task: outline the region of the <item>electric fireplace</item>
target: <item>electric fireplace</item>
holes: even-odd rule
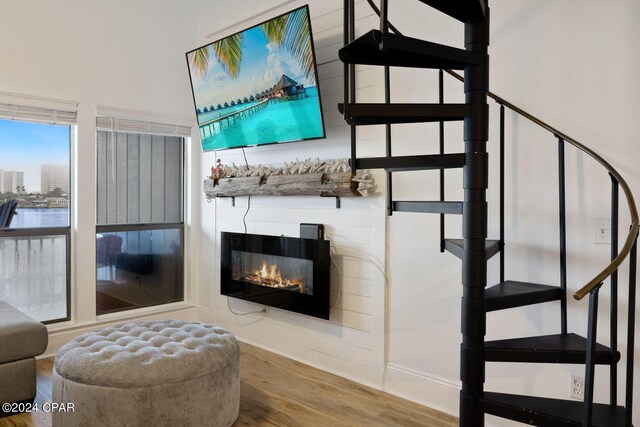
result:
[[[329,320],[330,301],[330,268],[329,241],[321,240],[222,232],[221,275],[221,294],[232,297]]]

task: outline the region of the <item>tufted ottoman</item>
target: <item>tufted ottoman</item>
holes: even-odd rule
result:
[[[52,401],[58,403],[74,403],[74,412],[53,412],[53,426],[68,427],[83,426],[230,426],[238,416],[240,391],[239,370],[239,347],[233,335],[221,328],[211,325],[174,320],[159,321],[142,321],[107,327],[78,337],[64,345],[56,355],[53,376],[53,390]]]

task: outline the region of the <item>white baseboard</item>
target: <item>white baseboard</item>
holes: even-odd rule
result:
[[[459,401],[460,385],[440,378],[433,377],[411,369],[388,363],[387,368],[386,387],[385,391],[389,393],[428,407],[458,417]]]

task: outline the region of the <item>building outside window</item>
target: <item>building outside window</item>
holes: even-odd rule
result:
[[[56,191],[60,193],[69,193],[68,167],[63,164],[45,164],[41,166],[41,171],[40,175],[41,179],[41,188],[43,193],[50,193]]]
[[[70,318],[69,296],[70,292],[70,166],[72,126],[13,120],[0,119],[0,213],[0,298],[38,320],[46,322],[62,321]],[[47,166],[54,161],[58,185],[55,189],[44,186]],[[29,112],[35,112],[46,121],[47,110],[42,109],[26,110],[22,111],[29,119]],[[69,122],[75,121],[75,113],[69,112]],[[0,104],[0,112],[8,110],[7,104]],[[10,213],[11,203],[15,206]]]
[[[15,170],[7,171],[0,169],[0,193],[10,193],[15,192],[20,190],[24,184],[24,172]]]

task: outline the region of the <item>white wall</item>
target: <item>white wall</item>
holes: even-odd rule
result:
[[[338,245],[350,245],[370,255],[353,224],[343,219],[349,210],[375,218],[373,229],[358,229],[377,242],[384,229],[385,260],[389,283],[389,360],[386,380],[350,368],[351,356],[370,356],[365,363],[379,370],[381,341],[376,336],[364,353],[345,352],[338,363],[330,341],[316,340],[331,331],[353,332],[351,325],[336,321],[337,312],[328,323],[271,310],[268,316],[257,315],[245,319],[229,314],[225,300],[217,295],[217,276],[212,265],[201,267],[203,282],[215,281],[208,303],[213,316],[245,339],[312,364],[370,383],[405,397],[451,413],[457,413],[459,383],[460,303],[460,262],[450,254],[440,254],[438,216],[400,213],[384,220],[384,176],[378,175],[379,194],[373,199],[345,201],[341,211],[313,198],[281,199],[254,198],[247,220],[249,232],[296,235],[298,222],[316,220],[345,231]],[[492,0],[491,89],[600,152],[626,177],[633,191],[640,192],[640,178],[636,166],[638,154],[631,129],[632,120],[640,111],[633,97],[640,87],[632,75],[639,65],[638,55],[631,55],[640,32],[632,23],[640,8],[636,1],[624,0],[614,8],[592,0],[576,4],[566,0],[549,3]],[[506,189],[507,278],[557,285],[559,281],[557,207],[557,147],[553,136],[507,112]],[[609,245],[593,245],[592,218],[609,216],[609,178],[592,161],[567,147],[567,204],[570,292],[577,290],[608,263]],[[328,131],[328,141],[246,150],[250,163],[279,163],[296,158],[347,156],[346,134],[334,107],[341,99],[341,63],[334,61],[341,42],[340,1],[310,1]],[[488,390],[568,398],[570,373],[582,374],[581,366],[493,364],[486,369]],[[391,3],[390,18],[405,34],[463,48],[463,25],[411,0],[398,0]],[[487,339],[559,333],[559,302],[492,313],[488,315]],[[215,259],[216,235],[222,230],[241,231],[246,202],[240,199],[235,209],[225,199],[202,206],[204,222],[203,258]],[[392,69],[392,99],[397,102],[437,102],[437,75],[435,71]],[[437,125],[394,125],[394,155],[437,152]],[[437,171],[395,174],[394,189],[397,200],[435,200],[438,196]],[[498,238],[497,106],[492,105],[489,237]],[[358,67],[358,101],[382,102],[382,72],[374,67]],[[382,155],[383,127],[372,127],[358,129],[359,152],[361,156]],[[586,302],[569,299],[569,330],[586,335]],[[461,124],[447,124],[447,152],[463,150]],[[462,199],[461,171],[447,171],[447,199]],[[378,25],[364,2],[357,2],[358,34]],[[599,341],[608,343],[608,297],[605,291],[601,297]],[[445,87],[447,102],[464,102],[462,85],[447,76]],[[608,389],[605,369],[598,368],[597,400],[605,401]],[[447,237],[460,237],[460,218],[447,217]],[[382,295],[374,295],[371,315],[375,319],[384,319]],[[621,307],[626,308],[627,264],[621,272]],[[226,162],[243,163],[240,154],[228,151],[217,153]],[[490,262],[489,284],[498,281],[498,256]],[[203,173],[215,162],[215,154],[204,155]],[[216,30],[206,25],[198,29],[202,38]],[[621,202],[621,224],[628,224],[625,204]],[[619,316],[620,335],[626,332],[625,315]],[[296,319],[305,325],[302,329],[289,326]],[[242,23],[241,27],[259,22],[265,17]],[[346,345],[347,334],[336,341]],[[625,356],[618,369],[624,371]],[[621,225],[621,238],[627,226]]]
[[[232,331],[241,339],[367,384],[379,386],[382,377],[384,337],[384,278],[368,260],[346,259],[342,254],[371,258],[383,270],[385,259],[385,226],[383,200],[377,197],[360,200],[343,197],[341,209],[335,209],[335,200],[316,197],[252,197],[246,220],[248,233],[299,236],[299,223],[322,223],[335,246],[338,270],[332,268],[333,303],[336,299],[339,273],[341,285],[341,297],[331,312],[330,320],[326,321],[271,308],[267,314],[234,315],[258,310],[263,307],[219,295],[220,235],[222,231],[244,232],[242,219],[247,211],[247,198],[237,198],[235,208],[228,199],[219,199],[209,203],[203,202],[201,211],[203,227],[201,254],[205,262],[201,262],[201,292],[209,294],[207,299],[200,299],[206,320],[214,321]],[[311,3],[311,12],[318,66],[318,72],[327,131],[327,140],[246,149],[248,164],[280,164],[285,161],[315,157],[326,159],[344,158],[348,156],[348,128],[337,111],[337,104],[342,95],[342,65],[337,58],[337,48],[341,39],[341,1]],[[218,157],[226,164],[244,164],[242,151],[237,149],[204,154],[202,166],[203,178]],[[262,15],[226,31],[231,33],[264,20],[266,16]],[[205,25],[201,30],[204,45],[207,35],[215,31],[215,27]],[[283,9],[272,11],[271,17],[303,3],[293,2]],[[259,10],[267,9],[271,4],[263,4]],[[226,34],[216,34],[214,40]]]
[[[78,134],[74,143],[75,159],[73,179],[76,207],[72,215],[72,321],[64,324],[51,325],[49,329],[61,331],[52,335],[51,345],[47,353],[52,353],[68,336],[96,326],[95,305],[95,164],[95,123],[97,111],[157,121],[191,125],[194,120],[187,68],[184,53],[194,45],[196,31],[193,25],[196,14],[192,8],[170,1],[127,1],[119,0],[106,2],[90,0],[43,1],[17,2],[3,1],[0,19],[0,55],[3,59],[0,69],[0,92],[73,101],[78,103]],[[187,229],[199,228],[199,219],[187,207]],[[175,316],[190,317],[196,313],[194,308],[175,312]],[[187,233],[188,243],[195,241],[199,233]],[[199,163],[199,149],[192,152]],[[115,318],[131,314],[127,313],[111,316]],[[197,295],[194,287],[191,297],[195,299]],[[25,102],[41,102],[26,98]],[[197,8],[198,2],[193,1],[192,6]]]
[[[0,46],[0,52],[4,60],[1,72],[3,90],[35,95],[158,113],[188,114],[191,104],[188,78],[185,74],[184,52],[192,45],[194,31],[191,27],[192,12],[189,8],[171,1],[109,1],[67,1],[3,2],[2,26],[3,42]]]
[[[578,11],[574,2],[515,2],[492,0],[491,90],[534,114],[599,152],[625,176],[636,195],[640,190],[640,177],[637,171],[638,150],[630,119],[640,113],[640,109],[631,94],[638,93],[638,82],[631,76],[639,61],[636,55],[626,55],[640,38],[640,31],[630,23],[640,9],[635,1],[622,1],[613,8],[594,1],[581,2]],[[459,384],[459,341],[460,271],[458,259],[438,253],[438,217],[398,214],[389,220],[389,265],[391,288],[389,390],[407,397],[455,411],[457,398],[454,385]],[[555,285],[559,284],[557,189],[557,147],[553,136],[507,112],[506,189],[506,278]],[[608,263],[609,246],[593,244],[592,219],[609,216],[609,178],[598,165],[567,147],[568,286],[571,293],[581,287]],[[563,398],[569,398],[569,373],[583,374],[582,366],[489,364],[486,385],[489,390]],[[559,302],[488,314],[487,339],[559,333]],[[462,47],[461,25],[428,10],[421,11],[406,0],[391,4],[391,21],[410,35]],[[404,82],[416,82],[429,72],[410,70],[393,70],[394,100],[416,102],[437,97],[434,77],[428,77],[426,91],[416,96],[423,86],[410,90]],[[489,237],[498,238],[497,105],[492,106],[492,129],[490,141]],[[438,145],[434,126],[400,128],[402,152],[435,151]],[[394,188],[399,197],[437,198],[437,176],[425,172],[423,185],[415,185],[413,176]],[[569,297],[569,330],[586,337],[587,300],[578,302]],[[600,308],[599,342],[608,343],[608,285],[604,285]],[[598,368],[596,400],[603,402],[608,398],[608,378],[605,368]],[[460,174],[447,172],[447,195],[451,200],[460,200]],[[453,152],[461,149],[459,125],[447,125],[447,148]],[[620,307],[627,309],[627,263],[620,276]],[[461,100],[461,84],[447,86],[447,101]],[[621,199],[621,238],[626,236],[629,214]],[[497,283],[499,259],[490,260],[489,285]],[[448,219],[447,235],[460,237],[459,219]],[[619,316],[620,335],[626,334],[626,312]],[[426,237],[419,245],[408,244],[416,233]],[[618,368],[624,373],[625,356]],[[640,393],[636,380],[635,394]]]

